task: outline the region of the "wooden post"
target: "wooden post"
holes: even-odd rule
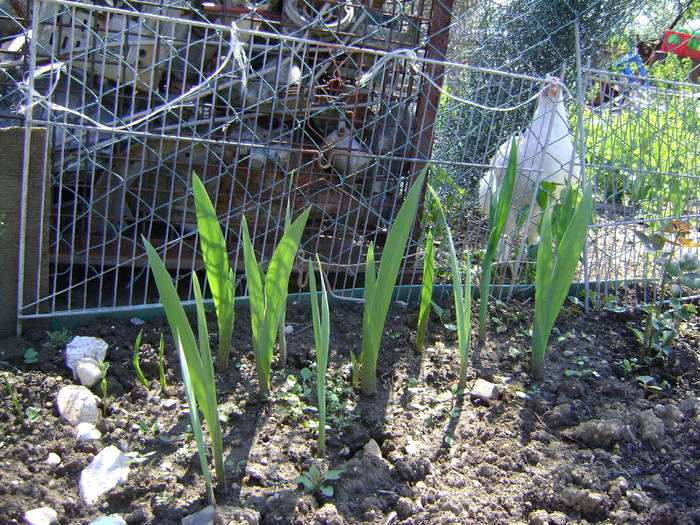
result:
[[[3,274],[0,283],[0,337],[15,335],[18,315],[17,293],[19,269],[20,210],[24,143],[25,131],[22,127],[0,128],[0,182],[2,189],[0,193],[0,219],[4,224],[3,231],[0,235],[0,266]],[[48,192],[44,193],[44,174],[49,172],[45,168],[47,147],[46,149],[47,131],[41,128],[33,128],[31,134],[27,210],[27,222],[25,248],[24,289],[24,301],[30,302],[47,295],[48,290],[47,259],[48,245],[49,205]],[[41,195],[47,195],[43,203]]]

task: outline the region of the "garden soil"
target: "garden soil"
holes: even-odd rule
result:
[[[362,305],[343,302],[333,304],[326,461],[316,463],[314,342],[308,306],[292,305],[288,308],[287,365],[274,373],[271,400],[259,397],[246,307],[238,307],[230,366],[217,374],[228,488],[215,490],[221,523],[270,524],[402,524],[692,524],[700,524],[700,317],[691,317],[668,358],[647,364],[637,361],[641,346],[629,328],[642,328],[642,315],[567,306],[560,316],[547,353],[543,378],[533,381],[527,374],[531,301],[493,304],[486,344],[473,343],[467,392],[478,382],[493,392],[455,396],[459,359],[449,309],[441,319],[432,313],[425,352],[418,354],[415,345],[416,308],[397,303],[391,307],[380,354],[378,394],[364,399],[351,388],[350,352],[360,353]],[[128,523],[174,524],[208,506],[174,346],[165,322],[157,319],[138,326],[131,322],[106,319],[73,329],[71,334],[101,337],[109,344],[106,417],[97,425],[103,436],[99,441],[76,441],[74,428],[58,416],[55,399],[60,388],[75,383],[65,363],[64,347],[38,328],[0,343],[0,368],[19,404],[18,412],[6,385],[0,385],[0,525],[19,524],[29,509],[47,506],[57,511],[59,524],[87,524],[101,516],[118,514]],[[80,474],[96,454],[109,444],[133,455],[129,478],[88,507],[77,491]],[[334,494],[306,493],[295,479],[313,465],[342,471],[338,479],[317,485]],[[133,340],[142,329],[141,368],[150,382],[148,389],[138,384],[131,361]],[[157,350],[161,332],[165,335],[165,363],[168,385],[163,391],[158,382]],[[62,459],[57,466],[45,462],[52,451]],[[36,362],[27,363],[27,348],[38,351]]]

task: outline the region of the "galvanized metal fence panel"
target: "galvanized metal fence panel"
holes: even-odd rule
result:
[[[477,200],[477,188],[499,146],[528,124],[545,72],[565,74],[567,116],[583,176],[595,184],[597,211],[580,277],[613,294],[612,282],[657,278],[658,268],[635,239],[633,231],[676,218],[698,225],[697,127],[677,125],[698,114],[698,92],[696,84],[639,79],[640,75],[619,75],[582,65],[598,52],[593,42],[614,30],[612,24],[601,28],[585,18],[606,2],[557,2],[570,10],[555,13],[542,2],[457,2],[437,0],[315,3],[310,1],[193,3],[183,1],[94,3],[69,0],[35,0],[32,11],[1,3],[5,18],[1,75],[3,121],[11,122],[18,107],[25,126],[47,127],[52,140],[44,187],[39,195],[23,195],[50,204],[49,229],[40,246],[22,246],[43,255],[35,271],[51,290],[21,304],[19,319],[93,311],[109,312],[157,303],[141,241],[142,234],[156,246],[186,299],[191,299],[190,274],[202,268],[191,191],[191,173],[195,172],[203,179],[220,217],[235,272],[242,273],[242,255],[238,241],[243,216],[251,229],[257,254],[266,260],[282,234],[287,209],[298,215],[307,205],[312,208],[295,273],[297,290],[305,291],[305,262],[318,252],[336,290],[363,286],[362,269],[370,241],[380,248],[410,181],[430,162],[433,181],[453,213],[451,221],[461,245],[475,252],[484,247],[487,220]],[[422,239],[418,223],[401,272],[404,285],[420,282]],[[542,38],[529,47],[513,28],[544,8],[534,30]],[[503,272],[500,283],[526,282],[531,276],[527,253],[520,249],[521,270]],[[605,7],[620,25],[639,12],[639,7],[627,2]],[[620,301],[652,301],[647,287],[628,287]],[[592,102],[613,87],[616,94],[607,105]],[[645,128],[647,146],[636,145],[635,128]],[[523,249],[519,229],[510,234]],[[534,53],[548,59],[529,63]],[[657,147],[673,152],[664,158]]]

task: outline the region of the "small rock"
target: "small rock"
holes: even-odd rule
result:
[[[497,474],[497,468],[491,465],[487,464],[482,464],[479,468],[477,472],[479,476],[487,478],[491,478]]]
[[[264,486],[266,485],[267,479],[266,473],[264,467],[258,464],[254,463],[246,464],[245,474],[247,477],[249,484],[253,485]]]
[[[477,379],[470,392],[471,397],[490,400],[499,398],[502,387],[480,378]]]
[[[181,520],[181,525],[259,525],[260,513],[254,510],[237,507],[221,506],[214,507],[210,505],[199,511],[186,517]]]
[[[85,422],[83,423],[79,423],[76,427],[76,439],[84,441],[99,440],[101,437],[101,432],[96,428],[94,424]]]
[[[195,513],[185,517],[181,521],[181,525],[214,525],[215,508],[210,505],[199,511]]]
[[[42,507],[26,511],[23,517],[26,524],[29,525],[50,525],[58,523],[58,516],[56,511],[49,507]]]
[[[92,337],[76,336],[66,345],[66,364],[73,372],[73,377],[77,378],[77,372],[76,368],[80,359],[85,358],[91,358],[97,361],[104,361],[108,345],[105,341],[99,338]]]
[[[314,515],[314,523],[318,523],[328,525],[345,525],[347,522],[338,511],[335,505],[331,503],[325,503]]]
[[[102,379],[102,373],[99,367],[98,361],[89,357],[85,357],[78,360],[74,372],[83,386],[90,387],[94,385]]]
[[[403,456],[394,462],[394,470],[395,472],[401,480],[413,483],[426,478],[432,471],[432,466],[429,459],[427,457],[419,456]]]
[[[118,449],[111,444],[94,457],[90,465],[82,471],[79,484],[80,488],[80,495],[87,505],[92,505],[96,502],[100,495],[112,489],[127,479],[130,470],[129,461],[129,457],[124,454]]]
[[[607,495],[601,493],[590,491],[584,491],[579,495],[578,504],[582,514],[587,517],[594,518],[599,515],[604,514],[607,510],[609,499]]]
[[[396,504],[395,510],[400,520],[404,520],[416,513],[413,501],[407,497],[400,497]]]
[[[572,408],[570,404],[561,404],[544,413],[542,417],[546,425],[551,428],[558,428],[568,426],[572,416]]]
[[[576,399],[580,398],[583,394],[583,388],[580,381],[574,378],[567,378],[560,383],[557,389],[557,392],[566,396],[572,399]]]
[[[133,511],[125,516],[125,521],[130,524],[143,523],[152,523],[154,517],[150,508],[147,504],[138,507]]]
[[[567,515],[560,511],[556,511],[549,514],[549,525],[565,525],[568,521]]]
[[[682,414],[678,407],[672,404],[666,405],[657,404],[653,410],[655,415],[662,420],[667,429],[674,431],[682,419]]]
[[[405,450],[406,454],[411,455],[417,455],[420,451],[418,444],[412,441],[405,445]]]
[[[135,326],[140,326],[146,323],[145,322],[145,321],[137,317],[133,317],[130,319],[130,323]]]
[[[539,452],[531,448],[527,447],[522,450],[523,458],[531,465],[537,465],[541,460]]]
[[[352,454],[361,448],[363,443],[366,443],[371,438],[366,428],[362,425],[358,423],[354,423],[345,427],[340,436],[340,440],[342,444],[348,447]]]
[[[116,515],[104,516],[99,517],[93,521],[88,525],[126,525],[126,521],[118,515],[114,514]]]
[[[629,502],[631,507],[636,511],[641,512],[645,511],[651,506],[651,502],[649,497],[642,492],[634,490],[627,491],[627,498]]]
[[[531,513],[529,520],[529,525],[549,525],[549,513],[544,510],[540,509]]]
[[[689,417],[693,417],[697,413],[698,407],[700,403],[697,397],[691,396],[680,402],[679,407],[683,414]]]
[[[97,399],[88,388],[81,386],[70,385],[62,388],[57,395],[57,405],[59,414],[71,424],[74,426],[82,422],[93,423],[99,422],[101,417],[97,405]]]
[[[382,453],[380,447],[374,439],[370,439],[365,445],[363,449],[363,457],[374,457],[382,460]]]
[[[215,523],[224,525],[259,525],[260,513],[256,510],[238,507],[226,506],[217,506],[215,510]]]
[[[293,325],[286,325],[284,329],[284,331],[286,335],[290,335],[293,334],[294,330],[294,329]]]
[[[638,419],[641,436],[641,440],[645,443],[653,447],[660,447],[665,435],[665,425],[663,421],[656,416],[652,410],[647,410],[639,413]]]
[[[61,457],[57,454],[53,452],[49,453],[47,458],[45,462],[49,465],[51,466],[55,466],[60,464],[61,462]]]
[[[161,401],[161,406],[166,409],[171,409],[175,407],[179,404],[179,400],[175,398],[166,398]]]
[[[592,448],[610,448],[621,439],[624,429],[623,423],[615,419],[608,420],[590,420],[580,424],[569,431],[568,434],[575,439],[581,441]]]
[[[608,493],[613,500],[617,502],[621,500],[626,494],[629,488],[629,484],[626,478],[621,476],[612,481],[608,489]]]

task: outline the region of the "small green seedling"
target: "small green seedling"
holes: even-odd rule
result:
[[[319,413],[318,426],[317,453],[320,458],[324,458],[325,452],[326,412],[326,387],[330,332],[330,320],[328,296],[324,280],[321,278],[321,288],[320,297],[318,297],[313,263],[309,262],[309,275],[310,295],[316,352],[318,413]],[[321,274],[322,269],[319,257],[316,255],[317,268]]]
[[[139,359],[140,349],[143,331],[141,330],[138,334],[135,340],[133,348],[132,361],[133,366],[135,370],[138,381],[145,387],[148,388],[149,385],[140,367],[140,363]]]
[[[25,364],[33,364],[37,362],[38,360],[38,351],[33,348],[27,348],[24,353],[23,360]]]
[[[100,384],[102,395],[102,413],[105,418],[109,407],[107,396],[107,381],[106,377],[109,366],[109,362],[101,361],[97,363],[102,376]]]
[[[288,293],[289,280],[301,239],[311,208],[307,207],[288,227],[274,250],[266,272],[262,272],[257,260],[245,217],[242,221],[242,237],[246,280],[248,289],[256,370],[258,376],[260,393],[267,397],[270,392],[270,378],[273,350],[279,326],[284,314]]]
[[[201,289],[196,273],[192,272],[192,283],[195,299],[199,340],[198,344],[170,275],[166,269],[164,264],[150,243],[142,236],[148,257],[150,267],[153,274],[172,334],[177,346],[181,361],[181,366],[187,370],[188,379],[185,383],[185,375],[183,371],[183,381],[186,385],[191,382],[192,398],[195,403],[189,402],[191,415],[198,405],[201,408],[209,431],[218,484],[224,490],[226,486],[222,444],[215,379],[212,358],[208,341],[208,330],[205,317]]]
[[[693,304],[681,303],[682,286],[693,290],[700,289],[700,260],[697,255],[687,251],[679,255],[678,251],[682,248],[698,248],[700,244],[691,240],[692,229],[687,222],[674,220],[664,226],[663,233],[648,234],[635,230],[635,234],[642,242],[647,250],[655,255],[655,261],[661,270],[660,297],[657,303],[644,308],[648,317],[642,345],[642,357],[654,357],[651,350],[655,350],[656,356],[670,355],[673,342],[679,331],[683,322],[688,320],[690,314],[698,313]],[[666,297],[671,308],[665,308]]]
[[[31,406],[25,410],[25,412],[26,418],[31,422],[35,422],[38,420],[41,409],[37,407]]]
[[[533,319],[531,355],[531,374],[535,377],[541,377],[543,370],[545,353],[554,324],[566,299],[585,243],[593,209],[592,187],[589,183],[584,189],[581,201],[576,206],[570,201],[573,208],[565,214],[569,219],[565,224],[561,223],[554,228],[552,222],[552,206],[547,206],[542,221],[540,233],[541,238],[537,250],[537,258],[535,282],[535,309]],[[553,238],[553,231],[561,231],[554,236],[561,236],[559,242],[555,244]]]
[[[64,329],[53,331],[47,331],[46,333],[49,339],[48,343],[51,347],[55,348],[59,348],[65,346],[73,337],[69,329]]]
[[[637,358],[630,359],[623,359],[615,364],[619,365],[621,367],[623,376],[627,377],[631,375],[634,371],[640,367],[639,363]]]
[[[138,429],[139,434],[158,436],[160,429],[158,422],[154,422],[154,423],[150,425],[144,420],[140,419],[137,424],[139,431]]]
[[[432,294],[434,286],[435,267],[434,256],[434,246],[432,230],[429,230],[426,237],[425,246],[425,255],[423,265],[423,274],[418,322],[416,333],[416,346],[419,353],[423,352],[429,317],[432,299]]]
[[[444,227],[445,235],[449,250],[450,268],[452,276],[454,305],[455,305],[456,322],[455,326],[458,336],[458,343],[460,362],[460,369],[457,390],[463,392],[466,386],[468,361],[471,342],[471,316],[472,288],[471,265],[469,252],[466,253],[466,266],[462,277],[458,258],[451,233],[443,207],[435,190],[428,184],[428,189],[435,203],[439,218]]]
[[[322,474],[318,467],[312,465],[307,472],[306,470],[293,481],[304,486],[304,491],[308,494],[315,494],[319,493],[327,497],[332,497],[334,494],[334,488],[326,482],[338,480],[344,471],[343,469],[333,470],[329,470]]]
[[[426,175],[425,170],[420,173],[411,186],[389,230],[383,250],[378,271],[375,266],[374,246],[371,242],[366,255],[365,270],[364,307],[362,323],[362,351],[360,356],[361,366],[361,393],[366,396],[373,395],[377,392],[377,375],[376,371],[382,335],[389,308],[410,233],[412,229]]]
[[[500,188],[497,193],[494,188],[490,195],[489,210],[489,235],[487,243],[487,247],[482,260],[482,270],[480,280],[479,319],[478,340],[483,342],[485,338],[487,325],[486,320],[490,287],[492,278],[492,265],[497,252],[499,243],[503,242],[502,233],[508,218],[511,208],[517,170],[517,141],[513,140],[508,163]]]
[[[235,289],[235,276],[230,266],[226,244],[216,211],[201,180],[193,173],[192,180],[201,252],[204,260],[208,285],[213,297],[219,332],[218,365],[221,369],[225,369],[228,365],[235,315],[234,307]]]
[[[635,379],[642,387],[646,392],[656,392],[663,391],[663,388],[654,384],[656,382],[656,378],[649,376],[637,376]]]
[[[164,349],[165,343],[163,334],[161,332],[160,337],[158,355],[159,382],[163,391],[167,388],[167,384],[164,369]]]
[[[21,418],[23,415],[22,410],[17,393],[13,386],[9,383],[6,372],[3,376],[3,381],[5,388],[7,394],[14,409],[17,416]]]

